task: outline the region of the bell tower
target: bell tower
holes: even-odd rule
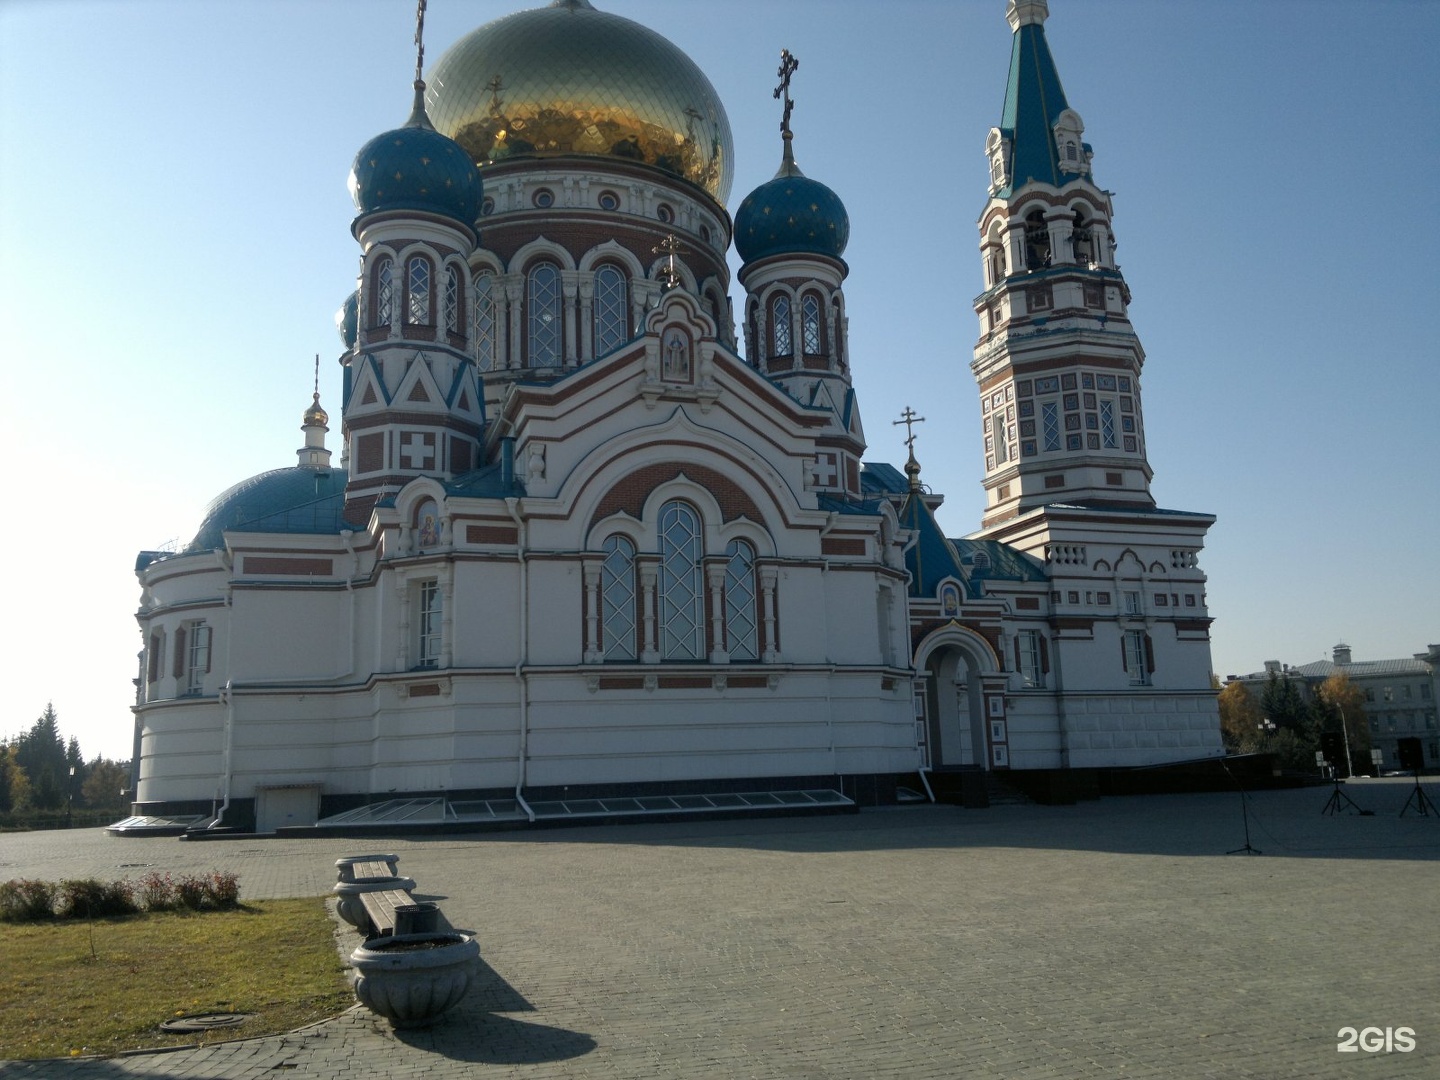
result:
[[[1068,103],[1044,34],[1047,0],[1010,0],[1006,13],[1014,38],[1001,124],[988,133],[989,197],[978,223],[985,289],[973,302],[981,328],[971,367],[980,389],[986,499],[983,526],[988,528],[1047,504],[1153,509],[1141,403],[1143,350],[1128,317],[1129,290],[1115,262],[1111,196],[1094,182],[1082,118]]]

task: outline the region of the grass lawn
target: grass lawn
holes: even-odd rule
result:
[[[4,924],[5,962],[0,967],[0,1058],[44,1058],[220,1041],[284,1032],[339,1013],[354,1004],[323,898],[250,902],[231,912],[172,912],[83,921]],[[254,1013],[243,1025],[202,1034],[166,1035],[157,1026],[175,1016],[209,1012]]]

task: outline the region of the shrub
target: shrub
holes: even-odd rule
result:
[[[133,914],[139,910],[134,898],[134,887],[130,882],[122,880],[105,883],[93,878],[65,880],[60,882],[56,894],[56,914],[63,918],[86,918]]]
[[[239,903],[239,888],[237,875],[231,872],[218,871],[212,871],[209,877],[211,897],[215,907],[222,910],[236,908]]]
[[[210,906],[208,881],[204,876],[184,875],[174,884],[180,905],[189,910],[200,911]]]
[[[169,910],[178,906],[179,900],[175,884],[169,874],[152,871],[141,878],[137,887],[138,899],[146,910],[157,911]]]
[[[0,919],[8,921],[34,921],[53,917],[54,911],[55,886],[47,882],[36,880],[12,880],[0,885]]]

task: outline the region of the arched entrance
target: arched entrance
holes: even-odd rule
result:
[[[954,624],[927,637],[916,651],[915,666],[923,681],[917,688],[917,712],[929,766],[936,769],[966,767],[989,770],[994,760],[988,733],[987,703],[997,679],[1003,680],[992,650],[982,637]]]

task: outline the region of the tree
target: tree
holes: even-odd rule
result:
[[[1365,713],[1363,692],[1351,682],[1345,672],[1335,672],[1316,688],[1311,708],[1314,724],[1319,732],[1344,733],[1347,739],[1351,761],[1349,771],[1353,776],[1356,772],[1367,771],[1371,766],[1370,752],[1371,744],[1369,728]]]
[[[1309,726],[1310,713],[1300,692],[1287,673],[1283,675],[1270,671],[1261,699],[1260,707],[1264,717],[1272,722],[1277,728],[1301,731]]]
[[[1258,749],[1261,741],[1263,716],[1258,705],[1246,686],[1237,680],[1227,684],[1220,692],[1218,698],[1222,736],[1226,746],[1234,753],[1252,753]]]
[[[10,810],[23,810],[31,805],[31,784],[23,767],[18,764],[16,747],[10,746],[0,749],[0,771],[7,773],[10,799]]]
[[[58,720],[52,703],[47,703],[45,710],[28,731],[17,737],[15,741],[15,759],[17,764],[24,769],[38,796],[42,775],[47,769],[51,775],[51,782],[58,784],[58,776],[68,775],[69,763],[67,759],[65,746],[59,734]]]
[[[129,770],[124,764],[98,757],[86,765],[86,776],[81,790],[84,806],[93,809],[123,810],[128,808],[125,790],[129,783]]]

